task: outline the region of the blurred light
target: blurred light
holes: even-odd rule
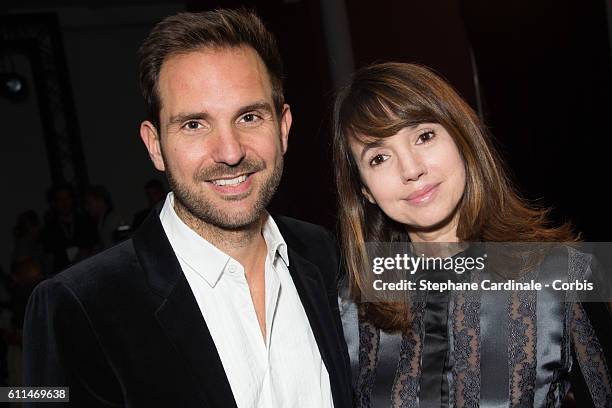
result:
[[[0,73],[0,95],[12,101],[16,102],[25,100],[27,96],[27,85],[26,81],[24,77],[16,73]]]

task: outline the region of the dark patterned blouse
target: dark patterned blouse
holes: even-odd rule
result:
[[[375,407],[547,407],[612,407],[612,392],[610,376],[604,352],[585,310],[586,304],[568,301],[566,292],[549,290],[495,293],[497,292],[477,291],[428,292],[414,298],[412,304],[415,322],[406,333],[385,333],[360,316],[358,305],[341,295],[340,309],[352,367],[356,406],[360,408]],[[522,278],[528,282],[532,279],[582,280],[590,275],[592,256],[569,247],[562,247],[568,250],[542,263],[540,267]],[[578,377],[587,390],[587,402],[577,402],[570,391]],[[474,282],[482,280],[487,273],[486,269],[465,278]],[[448,280],[443,272],[429,272],[428,280]],[[609,310],[605,309],[604,318],[609,320],[595,327],[611,330]]]

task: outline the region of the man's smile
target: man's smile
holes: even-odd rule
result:
[[[223,178],[218,178],[207,181],[212,187],[213,190],[222,195],[239,195],[248,193],[252,185],[253,175],[256,173],[249,173],[236,176],[230,176]]]
[[[227,185],[234,186],[246,181],[248,174],[245,174],[231,178],[221,178],[213,180],[211,180],[212,183],[218,186],[223,186]]]

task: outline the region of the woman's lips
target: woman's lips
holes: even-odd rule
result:
[[[418,204],[426,202],[430,200],[434,196],[438,189],[439,183],[435,183],[424,186],[411,194],[404,199],[413,204]]]

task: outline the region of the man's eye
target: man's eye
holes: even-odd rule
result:
[[[183,126],[185,129],[190,130],[196,130],[201,128],[202,127],[200,123],[197,121],[187,121]]]
[[[244,115],[243,115],[240,120],[240,122],[248,123],[252,123],[256,122],[262,118],[253,113],[249,113]]]
[[[435,137],[435,135],[434,131],[430,130],[426,130],[428,131],[425,131],[419,135],[417,140],[417,144],[427,143],[428,142]]]
[[[382,163],[387,160],[388,156],[389,155],[378,154],[377,155],[373,157],[370,161],[370,165],[372,166],[376,166]]]

